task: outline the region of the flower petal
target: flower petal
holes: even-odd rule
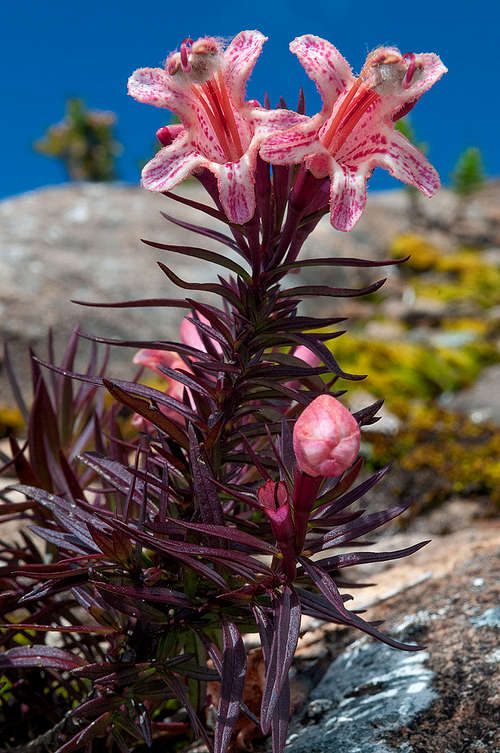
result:
[[[154,191],[165,191],[169,190],[186,178],[193,170],[205,164],[206,160],[201,153],[196,150],[188,139],[184,132],[171,145],[160,150],[156,156],[142,169],[142,184],[144,188]]]
[[[259,129],[259,135],[268,133],[270,134],[279,131],[284,131],[301,124],[306,124],[312,119],[293,111],[282,109],[269,110],[258,107],[251,110],[250,118],[252,119],[255,129]]]
[[[233,102],[236,107],[242,106],[244,101],[246,81],[250,76],[257,59],[261,52],[263,44],[268,39],[257,30],[241,31],[232,41],[224,53],[224,63],[223,74],[225,82],[231,94]]]
[[[218,183],[219,197],[225,212],[231,221],[240,224],[247,222],[251,219],[255,211],[256,204],[254,186],[255,150],[246,152],[238,162],[227,162],[223,164],[210,163],[206,165],[216,176]]]
[[[358,221],[365,207],[366,201],[366,185],[367,173],[362,169],[357,169],[335,163],[335,169],[332,177],[331,188],[330,220],[333,227],[338,230],[346,232],[351,230]]]
[[[158,68],[142,68],[137,70],[128,78],[128,93],[138,101],[161,107],[168,107],[170,94],[169,76],[165,70]]]
[[[422,153],[405,138],[401,133],[394,131],[391,135],[389,149],[384,155],[377,159],[377,164],[386,169],[395,177],[404,182],[413,185],[428,197],[432,196],[440,187],[440,181],[438,173]]]
[[[307,74],[316,84],[323,100],[323,109],[330,109],[340,93],[355,81],[350,65],[334,46],[322,38],[312,35],[305,35],[294,39],[290,45],[291,52],[297,55]]]
[[[323,119],[316,116],[294,127],[266,138],[260,149],[260,154],[263,159],[273,164],[283,165],[300,163],[305,157],[326,151],[318,139],[318,131]]]
[[[162,68],[143,68],[135,71],[128,81],[128,93],[138,101],[160,107],[166,107],[180,116],[183,120],[188,118],[193,109],[192,97],[174,84],[171,76]]]
[[[394,122],[409,112],[423,94],[447,72],[447,68],[443,64],[439,56],[433,53],[408,53],[403,56],[396,48],[379,48],[370,55],[375,59],[372,65],[373,83],[374,89],[379,93],[384,101],[385,112]]]

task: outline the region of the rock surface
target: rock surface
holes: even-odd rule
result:
[[[75,306],[69,300],[112,301],[150,297],[183,297],[153,263],[158,259],[171,263],[181,277],[194,281],[213,280],[214,272],[210,265],[144,246],[139,239],[145,238],[167,243],[201,245],[208,248],[218,248],[214,242],[194,235],[163,220],[159,210],[167,211],[180,219],[221,229],[220,223],[192,209],[155,194],[127,185],[82,183],[45,188],[0,202],[0,336],[10,342],[15,362],[21,365],[21,380],[28,381],[25,356],[27,344],[33,344],[40,354],[45,353],[45,338],[49,327],[55,327],[56,349],[60,352],[74,326],[81,321],[83,331],[108,337],[146,339],[154,338],[169,339],[177,335],[181,315],[176,309],[94,309]],[[408,230],[407,197],[402,189],[370,195],[366,211],[355,229],[347,235],[333,230],[326,216],[303,249],[303,256],[347,256],[386,258],[388,247],[395,235]],[[479,224],[490,245],[500,245],[499,219],[497,210],[499,185],[492,181],[468,206],[461,233],[469,232],[471,242]],[[422,198],[420,204],[423,215],[435,228],[430,232],[446,245],[451,242],[439,226],[455,213],[456,198],[444,189],[431,201]],[[388,316],[407,317],[423,303],[406,300],[398,282],[398,270],[390,267],[390,278],[384,290]],[[325,269],[322,278],[325,283],[356,286],[387,275],[388,269],[371,270]],[[129,375],[132,352],[128,349],[114,348],[112,370],[115,376]],[[323,300],[313,302],[316,312],[337,310],[340,315],[351,315],[352,302]],[[206,202],[206,195],[196,182],[187,182],[179,190],[183,196]],[[4,373],[0,371],[0,401],[10,397]],[[317,281],[317,269],[301,274],[300,281]],[[428,305],[424,306],[423,317],[429,317]]]
[[[469,415],[474,422],[491,421],[500,426],[500,365],[494,365],[485,369],[477,380],[474,385],[461,391],[446,403],[446,408]]]
[[[351,608],[369,607],[368,619],[385,619],[384,630],[400,639],[426,646],[425,651],[410,654],[396,651],[365,637],[355,641],[335,659],[290,727],[287,749],[290,753],[467,753],[500,753],[500,643],[500,610],[498,606],[500,565],[500,525],[493,521],[461,532],[439,537],[413,557],[390,566],[387,562],[383,571],[376,574],[378,586],[360,591]],[[323,657],[325,645],[331,652],[344,630],[325,625],[304,636],[299,654],[316,645],[316,656]],[[383,541],[385,550],[410,543],[406,535]],[[370,574],[367,567],[362,578]]]

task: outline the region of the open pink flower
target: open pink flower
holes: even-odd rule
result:
[[[369,54],[359,77],[355,78],[348,63],[332,44],[311,34],[296,38],[290,45],[291,51],[296,54],[309,76],[315,81],[323,101],[323,109],[313,117],[282,133],[271,135],[261,147],[260,156],[274,164],[304,163],[316,178],[331,176],[331,223],[338,230],[349,231],[360,218],[366,202],[366,183],[376,165],[382,167],[403,182],[414,185],[427,196],[433,195],[440,186],[439,176],[422,153],[394,128],[395,122],[409,111],[417,101],[447,70],[437,55],[428,53],[402,55],[396,48],[381,47]]]
[[[219,41],[208,37],[196,40],[184,40],[179,53],[170,54],[165,68],[145,68],[136,70],[127,83],[129,94],[139,101],[170,109],[180,117],[183,126],[177,134],[169,128],[169,134],[175,137],[172,143],[161,150],[142,170],[142,183],[146,189],[163,192],[169,190],[198,168],[207,168],[216,176],[221,204],[230,220],[239,223],[247,222],[253,216],[255,209],[254,174],[257,154],[261,140],[275,131],[288,128],[307,118],[285,110],[268,110],[258,107],[256,102],[244,102],[245,86],[266,39],[259,31],[243,31],[236,36],[225,51]]]

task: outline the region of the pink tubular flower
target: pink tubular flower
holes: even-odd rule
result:
[[[329,395],[320,395],[305,408],[295,424],[293,435],[293,445],[298,465],[301,471],[313,477],[331,477],[340,476],[357,458],[360,445],[360,430],[355,418],[337,399]]]
[[[207,37],[196,40],[184,40],[179,53],[170,55],[166,63],[166,70],[159,68],[145,68],[136,70],[127,83],[129,94],[139,101],[170,109],[180,117],[183,126],[178,133],[171,127],[158,133],[159,140],[167,145],[142,170],[142,183],[146,189],[163,192],[169,190],[198,168],[207,168],[216,176],[221,203],[230,221],[244,223],[251,219],[255,210],[254,173],[260,142],[274,131],[288,128],[307,118],[285,110],[267,110],[259,107],[257,102],[244,102],[245,86],[266,39],[259,31],[243,31],[236,36],[225,51],[218,40]]]
[[[282,133],[271,135],[261,147],[261,157],[274,164],[304,163],[316,178],[331,176],[331,223],[337,230],[348,231],[354,226],[362,214],[366,201],[366,183],[376,165],[385,168],[395,177],[406,183],[414,185],[427,196],[432,196],[441,185],[437,173],[420,151],[393,127],[395,122],[409,111],[417,101],[447,70],[437,55],[428,53],[402,55],[396,48],[381,47],[369,54],[358,78],[353,77],[350,66],[332,44],[312,34],[296,38],[290,45],[291,51],[296,54],[308,74],[315,82],[323,100],[323,109],[313,117]]]

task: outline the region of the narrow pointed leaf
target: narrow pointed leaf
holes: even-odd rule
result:
[[[275,613],[275,629],[268,664],[266,668],[266,678],[261,707],[261,726],[264,733],[269,731],[273,715],[278,702],[293,659],[299,635],[301,613],[300,604],[297,594],[289,586],[285,586],[282,593],[276,598],[274,607]]]
[[[163,250],[181,254],[186,256],[204,260],[226,268],[243,278],[247,283],[251,283],[251,277],[241,266],[229,258],[216,252],[201,248],[186,246],[180,246],[168,244],[163,244],[143,239],[140,240],[147,245]],[[231,248],[235,248],[235,243]]]
[[[217,719],[214,740],[214,753],[225,753],[229,744],[232,732],[238,719],[240,703],[242,699],[246,670],[246,651],[240,634],[233,622],[223,622],[222,628],[223,640],[220,697],[217,712]]]

